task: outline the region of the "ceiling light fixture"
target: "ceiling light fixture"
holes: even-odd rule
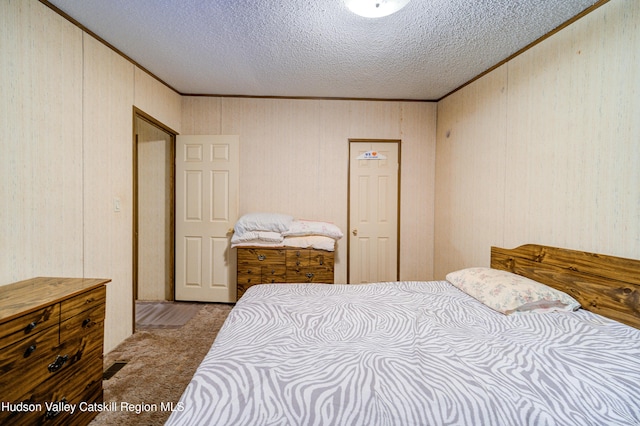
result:
[[[346,6],[354,13],[361,16],[369,18],[378,18],[393,14],[401,9],[408,4],[409,0],[345,0]]]

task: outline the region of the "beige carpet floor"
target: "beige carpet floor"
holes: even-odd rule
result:
[[[103,381],[105,403],[115,402],[116,410],[110,411],[103,411],[91,422],[89,426],[163,425],[171,411],[162,410],[162,404],[176,403],[186,387],[195,371],[209,349],[233,305],[223,304],[201,304],[197,313],[180,328],[138,328],[134,334],[105,356],[104,365],[106,369],[116,362],[123,361],[127,364],[108,380]],[[132,404],[129,409],[122,409],[122,404]]]

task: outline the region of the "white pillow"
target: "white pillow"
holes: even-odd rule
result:
[[[533,280],[507,271],[481,267],[463,269],[447,274],[446,279],[456,287],[494,310],[508,315],[523,312],[537,313],[559,311],[573,311],[579,308],[580,304],[569,295]]]
[[[343,237],[343,234],[339,227],[332,223],[326,222],[303,220],[294,220],[287,231],[283,232],[283,236],[306,236],[315,235],[328,237],[337,240]]]
[[[293,221],[293,216],[276,213],[250,213],[242,216],[236,223],[234,227],[234,232],[240,235],[250,231],[266,231],[282,233],[288,229]]]

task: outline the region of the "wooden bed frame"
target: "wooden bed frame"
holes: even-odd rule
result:
[[[640,329],[640,260],[636,260],[578,251],[532,244],[528,244],[512,249],[491,247],[491,267],[512,272],[541,282],[571,295],[586,309],[604,316]]]

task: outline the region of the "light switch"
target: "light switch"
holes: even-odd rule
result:
[[[113,199],[113,208],[114,212],[120,212],[121,210],[121,201],[119,198],[115,197]]]

